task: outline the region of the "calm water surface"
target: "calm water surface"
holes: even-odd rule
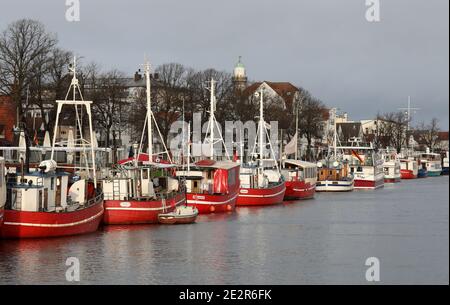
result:
[[[238,208],[237,213],[224,215],[200,216],[196,224],[180,226],[160,226],[154,225],[105,227],[93,234],[75,237],[41,240],[0,240],[0,284],[65,284],[66,258],[77,257],[81,265],[81,284],[361,284],[365,284],[366,258],[374,256],[380,260],[381,284],[449,284],[449,177],[438,177],[418,180],[404,181],[377,191],[358,191],[342,194],[317,194],[314,200],[287,203],[273,207],[259,208]]]

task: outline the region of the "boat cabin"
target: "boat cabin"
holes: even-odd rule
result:
[[[166,164],[157,164],[159,165],[142,166],[125,169],[120,171],[110,172],[110,174],[101,181],[105,200],[142,200],[157,199],[158,197],[167,198],[173,193],[178,192],[179,188],[179,181],[167,172],[174,170],[174,166]]]
[[[14,175],[10,177],[8,182],[7,203],[7,208],[18,211],[41,212],[54,212],[66,210],[68,206],[68,196],[72,199],[70,200],[82,205],[85,201],[85,180],[81,180],[74,183],[68,191],[68,174],[52,172],[47,173],[40,171],[30,173]]]
[[[208,194],[212,195],[215,194],[227,194],[234,191],[240,187],[239,174],[239,164],[231,161],[218,161],[204,160],[196,163],[187,170],[181,170],[176,172],[176,176],[185,179],[186,189],[187,193]]]
[[[411,171],[415,174],[417,174],[418,170],[418,165],[417,161],[411,158],[407,159],[400,159],[400,162],[401,170],[406,170]]]
[[[348,178],[349,177],[349,173],[348,162],[341,163],[336,161],[330,166],[326,165],[324,166],[320,161],[318,164],[318,180],[321,181],[331,181],[329,180],[335,181],[344,180]]]
[[[304,181],[313,184],[317,183],[317,165],[314,163],[298,160],[283,160],[283,164],[281,172],[286,181]]]

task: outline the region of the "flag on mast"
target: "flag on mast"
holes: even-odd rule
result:
[[[297,131],[291,140],[285,147],[284,151],[285,155],[295,154],[297,147],[297,142],[298,136]]]

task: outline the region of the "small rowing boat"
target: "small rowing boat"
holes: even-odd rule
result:
[[[192,206],[179,206],[172,212],[161,214],[158,215],[158,219],[161,224],[185,224],[194,223],[198,215],[198,210],[196,207]]]

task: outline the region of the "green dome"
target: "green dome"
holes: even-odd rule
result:
[[[245,67],[241,61],[241,57],[240,55],[237,63],[235,67],[238,68],[238,67],[241,68],[245,68]]]

